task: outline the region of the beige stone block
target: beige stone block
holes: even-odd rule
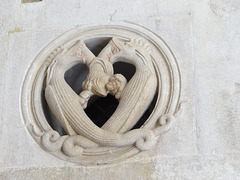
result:
[[[157,11],[156,4],[156,0],[147,0],[139,1],[131,0],[127,2],[114,0],[110,1],[105,0],[101,1],[85,1],[73,0],[69,1],[61,0],[47,0],[42,2],[32,3],[28,3],[22,4],[21,9],[20,21],[23,30],[30,29],[62,28],[71,27],[76,25],[91,24],[102,24],[119,18],[124,19],[131,17],[135,17],[142,16],[144,17],[149,16],[156,15]]]
[[[240,2],[237,0],[233,0],[229,1],[225,0],[211,0],[209,1],[202,1],[193,5],[194,20],[193,23],[195,42],[194,41],[195,46],[196,58],[199,63],[219,63],[219,61],[239,61],[240,52],[239,49],[240,35],[239,37],[240,25]]]
[[[139,179],[143,180],[172,179],[197,179],[195,180],[214,179],[222,180],[225,179],[240,179],[240,163],[239,154],[234,154],[226,156],[188,156],[168,158],[162,158],[152,159],[152,161],[147,161],[127,163],[119,163],[111,165],[106,165],[95,167],[68,166],[50,167],[15,168],[11,168],[3,170],[0,170],[0,179],[22,179],[26,180],[31,179],[41,180],[46,179],[58,179],[62,180],[67,179],[83,179],[90,180],[94,179],[105,180],[110,180],[114,179],[123,180],[127,179],[132,180]]]
[[[0,172],[0,179],[18,179],[23,180],[21,179],[27,180],[34,179],[38,180],[51,179],[57,179],[62,180],[67,179],[76,180],[80,179],[89,180],[95,179],[102,180],[113,180],[111,179],[123,180],[127,179],[132,180],[138,179],[145,180],[151,179],[152,166],[148,163],[143,162],[141,163],[120,163],[113,165],[107,165],[99,167],[84,167],[78,166],[70,167],[66,166],[58,167],[39,167],[24,169],[21,168],[17,169],[10,169]]]
[[[19,31],[20,28],[19,23],[19,18],[18,20],[20,13],[20,4],[21,0],[4,0],[0,2],[0,34],[7,34],[9,30],[10,31]]]
[[[189,180],[194,179],[194,180],[215,179],[219,180],[230,179],[240,179],[240,171],[239,154],[233,154],[226,156],[194,156],[186,157],[186,156],[174,158],[165,158],[167,159],[161,158],[157,159],[153,162],[155,163],[151,177],[151,179],[185,179]]]
[[[25,75],[30,65],[40,50],[53,39],[57,36],[63,32],[60,30],[56,31],[48,30],[50,31],[34,32],[28,31],[15,33],[11,33],[8,37],[9,44],[8,48],[9,54],[6,60],[4,75],[4,86],[0,88],[4,95],[3,98],[4,106],[1,105],[1,143],[0,156],[4,163],[3,166],[6,167],[27,167],[31,166],[52,165],[59,165],[64,162],[42,151],[38,144],[33,141],[32,137],[28,133],[22,117],[20,103],[21,90],[24,78]]]
[[[8,53],[7,52],[8,45],[7,36],[5,35],[1,35],[0,38],[1,43],[0,44],[0,54],[1,58],[0,63],[0,149],[4,149],[3,142],[4,141],[3,134],[4,129],[3,118],[4,97],[4,89],[5,85],[4,81],[5,77],[6,61]],[[4,165],[3,161],[3,157],[1,155],[0,157],[0,168]]]
[[[240,66],[239,62],[233,63],[225,62],[219,63],[212,63],[200,65],[199,66],[197,71],[198,83],[197,112],[198,116],[197,121],[198,139],[198,143],[199,153],[204,154],[219,154],[236,152],[240,151],[239,141],[240,133],[240,89],[239,82],[240,84],[239,73]]]
[[[191,1],[193,0],[167,0],[169,1],[162,0],[158,0],[157,3],[158,15],[165,14],[172,14],[184,12],[190,12],[191,10],[191,3],[195,2],[198,0]]]

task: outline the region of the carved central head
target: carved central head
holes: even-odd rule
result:
[[[114,96],[115,96],[116,99],[119,99],[124,88],[127,83],[126,79],[123,75],[119,74],[113,74],[113,68],[112,63],[107,60],[107,59],[95,57],[92,61],[89,66],[90,71],[86,79],[82,84],[83,90],[84,91],[80,93],[81,103],[83,106],[85,108],[90,97],[90,96],[95,95],[105,97],[109,93]]]
[[[104,97],[109,93],[114,96],[117,98],[115,99],[119,99],[124,88],[127,83],[127,82],[126,78],[122,75],[121,74],[117,74],[111,75],[97,71],[95,75],[94,73],[88,75],[87,79],[84,81],[83,86],[83,90],[91,92],[92,94]]]

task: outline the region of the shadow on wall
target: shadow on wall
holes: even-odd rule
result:
[[[43,0],[22,0],[22,3],[30,3],[37,2],[41,2]]]

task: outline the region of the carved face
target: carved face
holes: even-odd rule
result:
[[[97,77],[98,78],[93,79],[92,83],[92,87],[91,90],[95,95],[102,96],[107,96],[108,92],[108,91],[105,86],[109,81],[110,77],[109,75],[105,74],[102,75]]]
[[[116,75],[111,76],[111,78],[110,78],[108,83],[106,84],[106,88],[109,92],[111,94],[115,96],[117,98],[115,99],[119,99],[121,95],[121,93],[126,85],[127,84],[127,80],[126,79],[123,75],[119,74],[114,74]]]
[[[121,98],[120,97],[120,95],[125,86],[127,82],[127,81],[124,76],[123,76],[120,74],[116,74],[112,76],[106,74],[102,74],[104,75],[99,76],[91,81],[91,84],[90,89],[95,95],[102,96],[107,96],[108,92],[109,93],[112,95],[116,96],[117,99]]]

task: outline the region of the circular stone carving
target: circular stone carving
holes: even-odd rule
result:
[[[146,151],[153,147],[158,137],[169,130],[172,126],[174,119],[173,115],[177,108],[180,95],[180,72],[175,58],[172,52],[161,38],[152,32],[142,27],[128,23],[119,23],[107,25],[75,28],[69,31],[57,38],[43,49],[34,60],[26,76],[22,90],[21,105],[23,116],[28,129],[30,133],[36,141],[46,151],[64,160],[81,164],[99,164],[115,162],[132,156],[142,151]],[[119,100],[119,104],[116,110],[104,125],[101,128],[94,124],[84,111],[88,103],[89,98],[94,95],[101,96],[105,96],[109,93]],[[76,94],[73,90],[66,82],[64,78],[65,72],[78,63],[85,64],[89,69],[89,73],[83,83],[83,90],[80,94]],[[132,64],[136,67],[136,72],[128,83],[122,74],[114,74],[113,64],[117,62],[126,62]],[[50,126],[44,112],[43,99],[46,99],[48,106],[61,125],[67,133],[67,135],[61,135]],[[155,94],[157,92],[157,97],[155,105],[149,117],[139,129],[132,129],[149,106]],[[88,46],[92,46],[104,39],[110,40],[97,56],[93,54]]]

